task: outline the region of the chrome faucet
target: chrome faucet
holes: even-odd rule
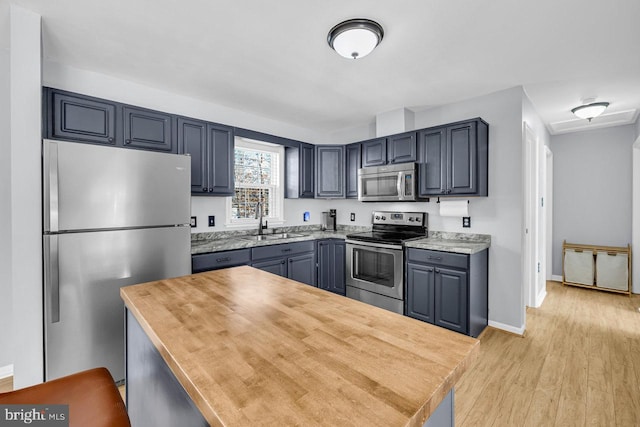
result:
[[[263,229],[267,227],[266,222],[263,228],[263,206],[262,202],[258,202],[256,205],[256,210],[255,219],[259,219],[258,228],[258,235],[263,235]]]

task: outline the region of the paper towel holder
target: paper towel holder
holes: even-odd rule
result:
[[[438,195],[436,203],[439,204],[440,202],[440,198]],[[470,203],[468,199],[467,201],[468,205]]]

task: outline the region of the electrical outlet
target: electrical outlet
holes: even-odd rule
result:
[[[310,219],[310,213],[307,211],[306,210],[303,214],[303,220],[304,222],[308,222]]]
[[[355,221],[355,213],[351,213],[350,216],[350,221],[353,221],[351,222]]]
[[[208,226],[210,227],[214,227],[215,225],[215,216],[208,216]]]
[[[190,226],[194,228],[197,227],[197,217],[195,216],[191,216],[190,222]]]
[[[465,228],[470,228],[471,226],[471,221],[470,217],[462,217],[462,227]]]

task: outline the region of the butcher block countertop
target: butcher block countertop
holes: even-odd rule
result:
[[[211,426],[278,425],[342,425],[421,426],[478,356],[479,348],[478,340],[250,267],[242,266],[121,288],[123,300],[206,420]]]

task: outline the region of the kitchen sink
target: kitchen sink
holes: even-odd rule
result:
[[[253,235],[240,236],[241,239],[258,241],[267,240],[275,240],[291,238],[298,237],[304,237],[306,234],[286,233],[277,233],[273,234]]]

